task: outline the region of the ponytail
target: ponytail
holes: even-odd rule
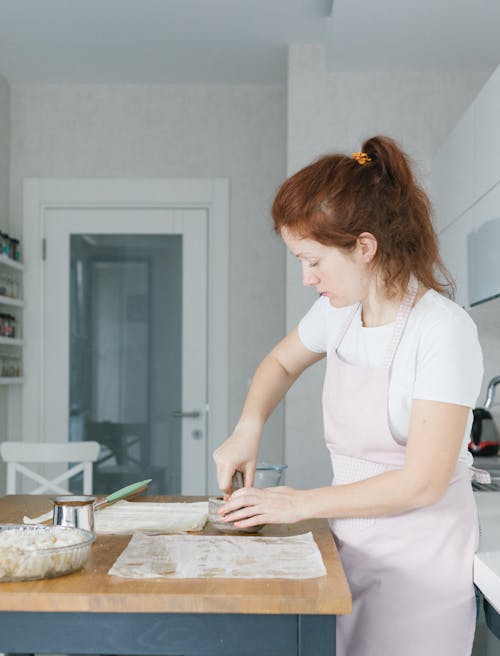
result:
[[[323,244],[351,250],[355,246],[360,233],[367,232],[373,234],[378,245],[373,265],[381,272],[389,296],[402,293],[412,272],[424,286],[453,297],[454,283],[440,257],[437,237],[432,223],[430,202],[422,187],[416,182],[408,158],[393,140],[384,136],[375,136],[364,142],[361,151],[350,156],[338,154],[324,156],[298,172],[285,181],[277,193],[272,209],[275,230],[279,233],[285,227],[295,234],[313,239]]]

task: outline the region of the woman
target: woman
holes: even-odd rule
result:
[[[256,371],[239,421],[232,435],[214,452],[220,488],[229,493],[232,472],[242,470],[246,486],[231,495],[222,511],[225,520],[246,527],[262,523],[287,523],[312,518],[329,518],[353,597],[353,614],[337,618],[337,655],[346,656],[465,656],[471,653],[475,621],[472,565],[477,542],[477,517],[470,481],[468,443],[474,405],[482,378],[482,359],[475,326],[464,310],[444,295],[453,285],[440,259],[427,196],[415,181],[405,155],[391,139],[378,136],[364,142],[361,153],[325,156],[286,180],[277,194],[272,210],[275,227],[291,253],[300,260],[304,285],[314,286],[321,295],[301,321],[264,359]],[[326,356],[327,362],[323,394],[324,433],[334,472],[333,486],[300,491],[288,487],[260,490],[251,488],[264,422],[303,370]]]

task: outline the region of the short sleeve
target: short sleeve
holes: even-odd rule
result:
[[[323,353],[327,351],[328,323],[326,314],[327,310],[325,302],[328,303],[327,298],[319,297],[304,317],[300,321],[298,325],[298,335],[305,347],[314,352]]]
[[[438,401],[473,407],[475,406],[480,390],[483,374],[483,360],[476,327],[471,318],[463,310],[463,314],[450,315],[434,323],[423,333],[418,350],[416,374],[413,398]]]

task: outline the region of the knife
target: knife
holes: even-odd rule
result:
[[[119,500],[131,497],[147,489],[147,487],[152,480],[153,479],[145,479],[145,480],[134,483],[119,489],[106,497],[94,503],[94,512]],[[25,524],[35,524],[42,523],[53,518],[53,510],[48,512],[34,518],[30,518],[26,516],[22,517]]]

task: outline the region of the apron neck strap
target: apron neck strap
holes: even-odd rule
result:
[[[418,290],[418,281],[415,276],[411,273],[406,290],[401,302],[397,315],[392,336],[387,348],[383,363],[383,368],[390,368],[395,354],[403,333]],[[353,319],[361,305],[359,302],[348,315],[338,335],[334,348],[336,353]]]
[[[409,281],[398,311],[392,336],[387,348],[383,364],[383,368],[390,368],[397,349],[399,344],[418,291],[418,281],[414,275],[410,274]]]
[[[355,305],[351,312],[349,312],[340,331],[339,331],[335,345],[333,351],[337,352],[340,345],[347,331],[351,324],[353,319],[361,305],[361,303],[357,303],[359,304]]]

